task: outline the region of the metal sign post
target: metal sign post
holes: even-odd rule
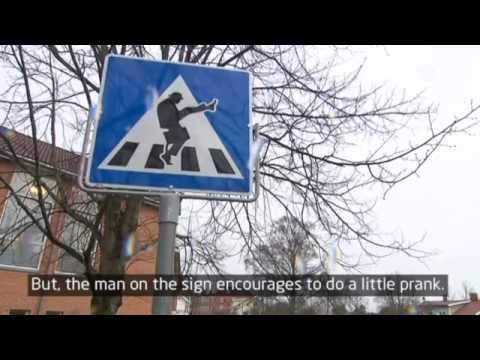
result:
[[[89,116],[82,150],[78,183],[81,189],[90,193],[140,195],[151,198],[159,196],[159,239],[157,248],[155,274],[160,275],[174,275],[175,242],[181,199],[238,202],[248,203],[256,201],[259,195],[259,159],[252,154],[254,138],[258,138],[258,129],[252,125],[252,76],[248,71],[193,64],[177,63],[114,55],[109,55],[105,61],[98,107],[94,118]],[[170,314],[172,297],[153,296],[152,314]],[[87,157],[89,141],[92,146]],[[93,135],[90,128],[95,121]]]
[[[157,244],[156,264],[155,269],[157,274],[168,275],[174,275],[174,257],[176,233],[176,229],[180,212],[180,196],[175,193],[169,193],[160,196],[159,219],[159,240]],[[167,315],[171,313],[172,298],[163,296],[153,296],[152,314],[157,315]]]

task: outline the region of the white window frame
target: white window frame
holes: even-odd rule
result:
[[[19,316],[32,315],[32,310],[30,309],[9,309],[9,315],[12,316]],[[24,311],[27,313],[23,314],[11,314],[12,311]]]
[[[36,273],[40,272],[41,265],[44,258],[47,240],[47,236],[42,231],[42,245],[37,266],[38,267],[29,267],[14,265],[0,264],[0,270],[14,271]],[[15,190],[16,182],[19,181],[20,187],[17,194],[18,196],[26,198],[30,197],[35,198],[29,194],[29,190],[25,191],[26,187],[35,180],[33,178],[29,173],[18,171],[13,173],[13,175],[10,180],[10,184]],[[1,216],[0,219],[0,224],[3,222],[5,214],[9,201],[14,201],[16,206],[18,206],[11,190],[9,190],[5,198]],[[50,210],[53,210],[54,206],[47,196],[44,200],[51,208]],[[51,226],[52,214],[49,214],[48,222]],[[55,180],[49,178],[43,178],[47,182]],[[28,182],[23,182],[26,178]]]
[[[45,253],[46,243],[47,241],[46,236],[42,231],[42,245],[41,250],[39,253],[39,258],[38,262],[37,267],[30,267],[14,265],[2,264],[0,262],[0,269],[4,270],[24,272],[32,272],[36,273],[40,271],[41,266],[43,258]],[[5,214],[9,201],[13,201],[16,202],[15,198],[11,195],[11,191],[9,191],[7,196],[5,199],[1,217],[0,218],[0,224],[3,222]],[[51,218],[51,214],[48,219],[50,224]],[[24,195],[17,195],[21,197],[27,197]],[[32,226],[36,226],[34,223]]]

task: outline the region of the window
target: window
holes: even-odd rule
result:
[[[31,313],[31,311],[30,310],[22,309],[11,309],[9,313],[11,315],[30,315]]]
[[[81,254],[87,249],[91,235],[91,231],[84,223],[77,221],[65,213],[64,227],[62,237],[63,242]],[[74,197],[75,201],[70,205],[75,212],[92,221],[93,223],[97,209],[95,203],[84,193],[77,192]],[[71,256],[61,249],[58,261],[58,271],[65,273],[78,274],[84,273],[85,269],[85,266],[75,258]],[[92,253],[92,266],[94,265],[95,255],[95,250],[96,246],[94,246],[94,250]]]
[[[4,265],[32,269],[38,269],[40,263],[40,259],[44,244],[45,237],[41,230],[36,226],[35,221],[43,226],[45,222],[41,212],[38,200],[39,189],[30,175],[26,173],[16,172],[13,177],[10,184],[15,194],[20,198],[20,202],[28,209],[28,214],[18,203],[11,192],[5,203],[0,223],[0,265]],[[48,214],[51,209],[51,200],[48,196],[47,188],[41,187],[42,195],[46,195],[43,201]],[[56,183],[51,179],[42,177],[42,181],[46,184],[49,189],[53,189]],[[30,215],[36,220],[34,221]]]
[[[90,230],[83,224],[73,220],[69,215],[65,215],[65,225],[62,239],[64,243],[81,253],[87,248],[90,238]],[[61,250],[58,269],[60,272],[76,274],[83,273],[85,270],[85,266],[76,259],[65,252]],[[92,254],[92,262],[93,262],[94,254]]]
[[[46,313],[44,314],[49,315],[57,316],[60,315],[64,315],[64,312],[62,311],[46,311]]]
[[[37,227],[32,219],[17,203],[15,199],[12,197],[7,200],[0,225],[0,264],[4,265],[38,269],[45,237],[42,231]],[[25,204],[29,211],[40,224],[44,223],[39,204],[32,199],[24,196],[20,196],[23,204]],[[50,205],[45,202],[46,211],[50,211]]]

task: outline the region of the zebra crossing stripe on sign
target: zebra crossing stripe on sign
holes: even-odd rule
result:
[[[183,78],[179,75],[163,93],[155,99],[150,107],[142,117],[130,128],[122,139],[110,152],[100,164],[99,169],[166,174],[215,177],[238,179],[243,179],[242,174],[207,118],[208,114],[220,110],[222,105],[218,99],[209,99],[200,103],[196,100]]]

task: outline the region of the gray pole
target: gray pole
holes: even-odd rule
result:
[[[175,193],[167,193],[160,196],[159,215],[159,240],[157,244],[157,250],[155,272],[157,275],[161,274],[165,275],[170,274],[174,275],[174,257],[176,233],[176,229],[180,212],[180,196]],[[171,309],[172,297],[158,296],[153,297],[152,313],[155,315],[167,315],[171,314]]]

